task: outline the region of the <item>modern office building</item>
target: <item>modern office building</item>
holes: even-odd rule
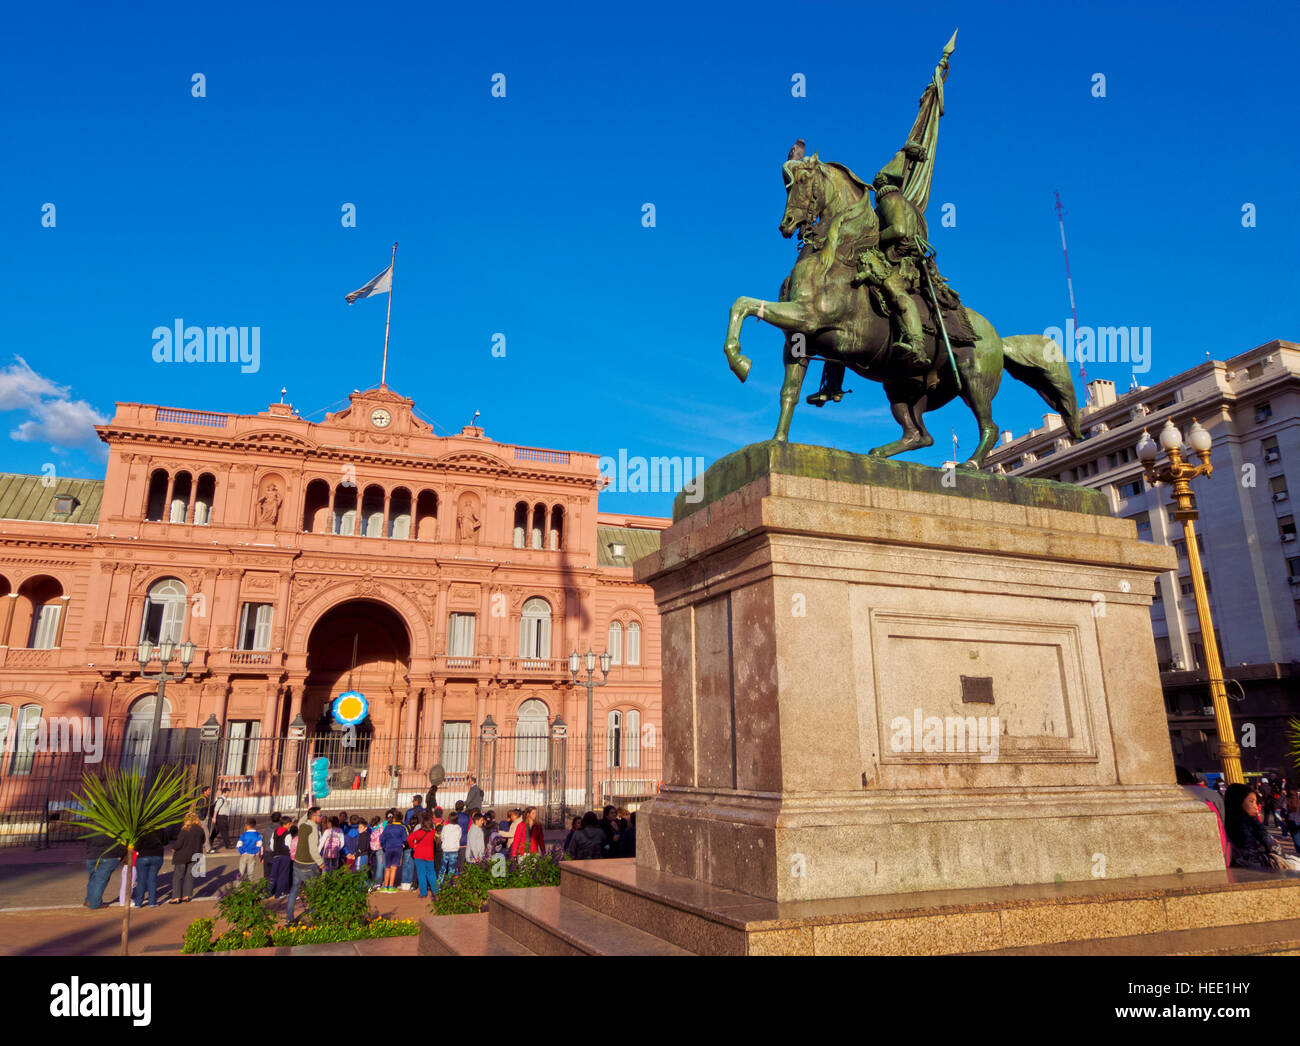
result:
[[[1295,492],[1300,498],[1300,344],[1276,340],[1224,361],[1210,360],[1152,386],[1135,387],[1118,395],[1112,381],[1089,381],[1082,421],[1085,440],[1071,442],[1058,415],[1045,415],[1042,426],[1018,437],[1007,431],[986,462],[991,470],[1015,476],[1045,477],[1104,490],[1116,514],[1134,521],[1140,538],[1172,545],[1180,551],[1180,569],[1159,578],[1151,614],[1176,760],[1193,768],[1216,769],[1212,746],[1216,738],[1182,526],[1171,519],[1168,487],[1148,484],[1134,450],[1145,428],[1156,438],[1168,418],[1186,434],[1194,419],[1211,432],[1213,476],[1193,481],[1200,518],[1196,524],[1206,583],[1246,770],[1277,769],[1292,777],[1295,770],[1286,751],[1286,720],[1300,714],[1300,544],[1297,540]]]

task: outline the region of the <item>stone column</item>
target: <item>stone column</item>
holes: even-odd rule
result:
[[[62,601],[62,606],[60,610],[60,615],[53,646],[56,648],[61,648],[64,631],[66,624],[70,601],[70,596],[66,595],[61,597]]]
[[[9,646],[10,635],[18,593],[16,591],[8,594],[6,602],[3,631],[0,635],[0,638],[4,642],[0,642],[0,646],[7,647]]]

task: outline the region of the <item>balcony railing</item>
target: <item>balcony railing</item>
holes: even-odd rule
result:
[[[10,647],[0,649],[0,665],[11,668],[29,668],[48,667],[54,664],[59,652],[59,648],[24,648]]]

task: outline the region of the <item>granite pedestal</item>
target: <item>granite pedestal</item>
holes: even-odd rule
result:
[[[1155,576],[1177,566],[1173,549],[1138,541],[1132,522],[1113,518],[1102,493],[1063,484],[920,466],[807,446],[767,443],[744,448],[710,467],[694,504],[681,494],[658,552],[637,562],[634,576],[653,587],[662,622],[664,787],[638,815],[638,866],[776,902],[1207,872],[1224,866],[1215,816],[1176,785],[1149,614]]]

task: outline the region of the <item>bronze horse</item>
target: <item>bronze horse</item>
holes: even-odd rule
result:
[[[871,456],[888,457],[934,444],[922,417],[960,395],[980,425],[978,447],[960,467],[979,469],[999,434],[990,410],[1004,371],[1036,391],[1061,418],[1075,440],[1082,438],[1071,376],[1063,353],[1053,340],[1043,335],[1000,336],[987,319],[973,310],[966,311],[976,336],[975,345],[953,345],[952,351],[960,378],[960,389],[938,331],[926,333],[925,351],[942,362],[938,386],[927,388],[926,376],[905,370],[891,357],[891,321],[873,301],[869,287],[857,279],[858,252],[878,242],[878,222],[866,184],[845,166],[804,157],[798,146],[784,166],[788,202],[778,229],[786,239],[798,231],[802,248],[777,302],[741,297],[732,304],[724,351],[733,372],[744,382],[752,362],[741,353],[739,335],[744,320],[752,315],[786,332],[785,369],[775,441],[785,442],[810,359],[817,358],[843,365],[865,378],[882,382],[894,416],[903,429],[901,438],[870,450]]]

